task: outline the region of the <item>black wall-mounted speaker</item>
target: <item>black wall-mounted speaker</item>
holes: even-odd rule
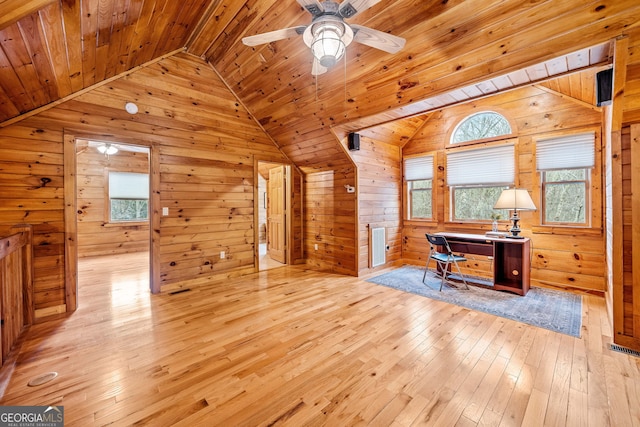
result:
[[[610,105],[612,101],[613,81],[613,70],[614,69],[611,68],[601,71],[596,74],[596,96],[597,106]]]
[[[357,133],[349,133],[348,136],[348,149],[352,151],[356,151],[360,149],[360,135]]]

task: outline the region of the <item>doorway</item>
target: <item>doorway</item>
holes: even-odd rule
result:
[[[290,166],[278,163],[259,161],[257,166],[258,178],[258,270],[261,271],[284,266],[290,263],[287,243],[290,232],[289,222],[290,176]]]
[[[76,138],[75,143],[76,178],[75,183],[76,212],[75,217],[77,236],[77,257],[79,261],[87,259],[98,260],[102,259],[106,266],[111,266],[114,279],[120,272],[120,262],[107,261],[119,257],[134,256],[138,259],[144,258],[144,263],[150,264],[151,219],[150,176],[150,147],[126,143]],[[148,274],[146,288],[150,288],[150,278]],[[82,269],[77,272],[82,275]]]

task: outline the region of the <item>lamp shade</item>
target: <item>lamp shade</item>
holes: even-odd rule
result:
[[[529,194],[526,189],[505,189],[501,194],[493,208],[496,209],[506,209],[529,210],[536,210],[536,207]]]

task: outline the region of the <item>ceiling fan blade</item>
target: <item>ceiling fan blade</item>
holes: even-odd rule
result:
[[[302,35],[306,27],[307,26],[297,26],[273,31],[256,35],[244,37],[242,40],[243,43],[248,46],[255,46],[272,42],[296,36]]]
[[[314,58],[313,62],[312,71],[312,75],[316,76],[322,74],[326,73],[328,69],[320,64],[319,61]]]
[[[400,37],[366,27],[350,24],[350,25],[354,32],[354,41],[358,42],[365,45],[379,49],[392,54],[396,53],[404,47],[406,40]]]
[[[342,17],[346,18],[350,18],[367,9],[377,4],[381,0],[345,0],[340,4],[339,8],[339,12]]]
[[[322,4],[319,0],[297,0],[299,4],[313,16],[315,17],[321,14],[324,10],[324,8]]]

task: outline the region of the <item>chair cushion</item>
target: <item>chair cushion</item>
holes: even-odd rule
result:
[[[439,262],[456,261],[456,262],[461,261],[466,261],[466,257],[456,255],[452,255],[448,256],[447,254],[441,253],[435,253],[431,255],[431,258]]]

